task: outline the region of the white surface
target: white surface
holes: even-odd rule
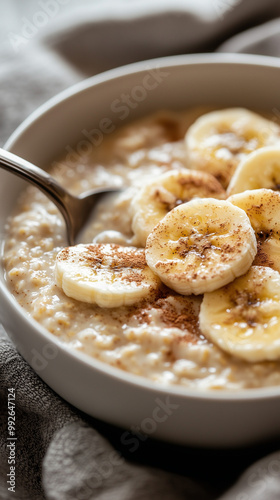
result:
[[[154,427],[153,436],[177,443],[206,446],[237,446],[253,443],[280,435],[279,423],[280,415],[280,387],[248,390],[235,393],[196,392],[180,387],[165,388],[143,379],[123,372],[70,350],[28,317],[7,290],[1,268],[1,311],[4,325],[24,357],[45,381],[64,398],[84,411],[108,422],[128,428],[139,424],[152,415],[158,404],[168,398],[173,407],[167,419]],[[79,84],[44,106],[22,125],[8,144],[11,150],[40,165],[50,161],[68,145],[79,141],[80,131],[84,128],[97,126],[101,118],[111,117],[117,125],[122,124],[109,105],[120,95],[124,87],[128,90],[140,84],[152,66],[165,75],[155,93],[151,92],[130,115],[129,120],[161,107],[182,108],[197,104],[209,104],[256,107],[271,111],[278,99],[280,71],[280,62],[269,58],[242,56],[185,56],[141,63],[122,69],[112,71]],[[5,172],[0,172],[0,234],[4,234],[4,224],[17,196],[17,189],[24,184]],[[38,360],[48,345],[52,347],[53,356],[43,365]]]

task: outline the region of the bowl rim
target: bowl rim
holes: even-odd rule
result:
[[[50,332],[33,318],[27,315],[26,311],[22,308],[10,291],[8,286],[4,280],[5,286],[0,286],[0,292],[16,311],[22,320],[33,329],[38,331],[44,340],[54,345],[76,361],[80,362],[89,369],[94,369],[123,383],[155,393],[160,393],[166,396],[174,396],[189,399],[194,398],[201,401],[218,401],[239,402],[273,399],[280,397],[280,386],[272,386],[256,388],[248,388],[235,390],[225,389],[217,390],[196,388],[180,385],[166,385],[126,371],[121,370],[75,349],[62,341]],[[60,92],[40,106],[27,117],[15,130],[8,139],[3,147],[11,151],[22,133],[48,112],[64,101],[70,100],[73,96],[104,82],[140,72],[147,69],[168,67],[203,65],[236,65],[280,68],[280,59],[275,57],[249,54],[218,53],[213,54],[190,54],[164,57],[137,62],[109,70],[85,79]],[[3,255],[4,240],[0,241],[1,255]]]
[[[8,149],[12,148],[23,131],[40,118],[52,108],[64,101],[70,99],[75,94],[82,92],[95,85],[100,84],[108,80],[120,78],[128,74],[135,74],[151,68],[147,65],[151,65],[156,68],[162,68],[166,66],[172,67],[186,65],[206,65],[208,64],[252,66],[280,67],[280,58],[269,56],[250,54],[220,53],[200,53],[198,54],[188,54],[171,56],[156,58],[129,64],[108,70],[96,75],[84,79],[68,87],[49,99],[34,110],[14,131],[5,142],[4,148]]]

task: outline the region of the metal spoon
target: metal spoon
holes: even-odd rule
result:
[[[52,177],[45,171],[18,156],[0,148],[0,167],[24,179],[33,184],[46,194],[58,208],[65,220],[69,244],[73,245],[76,237],[86,222],[90,215],[93,208],[103,195],[122,190],[119,188],[102,188],[89,191],[78,196],[74,196],[66,190]]]

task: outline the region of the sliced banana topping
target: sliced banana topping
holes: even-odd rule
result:
[[[204,170],[214,175],[221,183],[226,188],[239,162],[246,156],[258,148],[274,144],[280,140],[280,127],[273,122],[264,118],[257,114],[242,108],[232,108],[211,112],[199,117],[189,129],[186,135],[187,156],[189,160],[190,166],[196,169]]]
[[[220,183],[212,175],[202,172],[185,169],[184,170],[170,171],[158,176],[143,186],[133,200],[131,206],[133,216],[132,223],[132,228],[140,244],[145,247],[147,238],[154,227],[167,213],[175,207],[194,198],[206,198],[208,197],[221,199],[225,199],[225,192]]]
[[[257,245],[255,235],[249,219],[245,212],[227,201],[210,199],[196,199],[175,208],[168,213],[155,227],[147,238],[146,257],[148,265],[161,279],[167,286],[184,295],[193,294],[199,294],[216,289],[230,282],[236,277],[246,273],[253,261],[257,251]]]
[[[280,273],[271,269],[253,265],[247,274],[237,279],[228,285],[216,291],[204,295],[199,317],[201,331],[212,342],[228,353],[250,362],[280,359]]]
[[[253,265],[265,266],[270,267],[280,272],[280,193],[267,189],[257,189],[233,195],[227,199],[232,203],[245,211],[249,218],[257,238],[258,250]]]
[[[242,160],[237,168],[232,178],[228,187],[228,194],[234,194],[249,190],[264,188],[280,191],[280,145],[278,146],[271,146],[262,148],[252,153]]]
[[[110,308],[131,305],[141,299],[145,298],[159,288],[160,280],[149,268],[146,263],[144,250],[131,247],[124,247],[114,244],[91,244],[85,245],[81,244],[71,247],[65,248],[59,252],[56,259],[55,274],[56,283],[64,292],[68,296],[77,300],[90,303],[95,303],[99,306]]]

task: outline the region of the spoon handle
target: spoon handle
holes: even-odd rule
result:
[[[0,148],[0,167],[12,173],[33,184],[41,190],[59,209],[66,223],[67,234],[70,244],[74,243],[73,223],[71,215],[69,211],[69,206],[75,202],[77,199],[66,190],[52,177],[45,171],[16,155]]]
[[[41,190],[61,209],[62,205],[61,201],[66,200],[71,196],[59,183],[45,171],[34,165],[26,160],[23,159],[14,154],[0,148],[0,167],[32,183]]]

